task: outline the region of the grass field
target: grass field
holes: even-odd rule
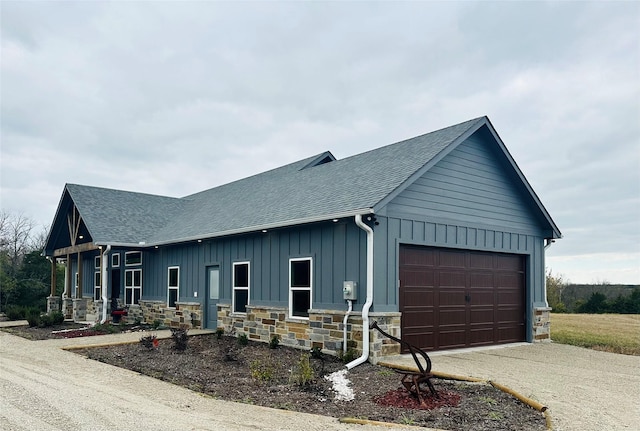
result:
[[[609,352],[640,356],[640,315],[604,314],[565,314],[551,313],[551,338],[553,342],[590,348]]]

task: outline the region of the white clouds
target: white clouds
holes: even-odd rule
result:
[[[2,3],[2,208],[19,208],[45,223],[50,222],[65,181],[175,196],[182,196],[330,149],[339,158],[487,114],[566,237],[551,248],[553,256],[577,256],[595,252],[623,253],[640,240],[640,102],[640,37],[637,31],[640,5],[633,3],[315,3],[236,3],[206,2],[130,3]]]

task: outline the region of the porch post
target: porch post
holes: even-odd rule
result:
[[[54,256],[51,259],[51,277],[50,296],[55,298],[56,294],[57,274],[57,260]]]
[[[76,294],[76,298],[79,299],[83,297],[83,267],[81,257],[81,252],[77,252],[78,278],[78,284]]]
[[[65,295],[63,295],[67,298],[71,298],[72,275],[71,272],[72,265],[71,264],[71,257],[68,253],[66,256],[65,265]]]

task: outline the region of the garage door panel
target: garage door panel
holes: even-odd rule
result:
[[[415,346],[419,346],[421,342],[422,343],[428,343],[432,345],[435,344],[436,340],[435,334],[432,332],[421,332],[419,333],[407,334],[402,336],[403,340]]]
[[[460,325],[464,326],[465,320],[466,310],[458,308],[456,309],[449,309],[441,307],[438,311],[439,324],[441,328],[448,325]]]
[[[471,328],[470,333],[471,331],[471,337],[470,345],[474,346],[492,344],[496,337],[494,328]]]
[[[481,253],[474,253],[472,252],[468,255],[470,256],[469,263],[469,268],[476,269],[493,269],[493,255],[489,254]]]
[[[496,316],[493,308],[489,309],[471,309],[470,314],[470,324],[484,323],[493,324],[496,320]]]
[[[486,305],[488,304],[493,305],[495,301],[495,293],[492,291],[479,291],[475,290],[470,292],[466,294],[468,301],[471,306],[478,305]]]
[[[502,270],[506,270],[521,271],[522,269],[522,256],[503,254],[498,254],[499,258],[496,262],[496,269]]]
[[[520,256],[496,253],[415,246],[400,246],[400,310],[402,314],[402,331],[403,339],[426,350],[495,344],[525,340],[525,310],[524,306],[525,290],[524,258]]]
[[[434,333],[434,337],[438,343],[437,348],[452,348],[465,347],[467,344],[467,332],[466,328],[462,327],[459,329],[440,329],[436,336]]]
[[[417,305],[421,305],[434,304],[434,297],[435,293],[433,289],[416,290],[412,289],[413,290],[407,290],[403,293],[402,297],[406,306]]]
[[[449,251],[446,253],[438,253],[438,260],[439,267],[446,268],[465,268],[466,264],[466,253],[463,251]]]
[[[425,310],[423,309],[419,311],[410,311],[403,313],[402,318],[402,323],[405,328],[418,328],[433,327],[435,323],[435,311],[431,310]]]
[[[459,272],[447,271],[441,271],[438,273],[439,277],[439,281],[438,285],[441,287],[451,287],[453,288],[458,287],[463,288],[467,285],[466,276],[463,272],[457,271]]]
[[[435,285],[434,278],[435,273],[431,270],[423,269],[424,270],[416,269],[407,270],[404,278],[406,286],[418,286],[422,287]]]
[[[484,288],[489,287],[493,288],[495,286],[494,279],[494,274],[490,272],[489,273],[485,272],[480,273],[476,272],[471,272],[469,275],[469,288]]]
[[[503,323],[506,322],[518,322],[518,323],[523,321],[524,316],[521,309],[517,308],[499,307],[497,311],[497,322]]]
[[[498,304],[505,305],[511,305],[520,307],[523,300],[523,296],[521,292],[512,290],[508,291],[503,291],[497,290],[497,300]]]
[[[499,288],[518,288],[521,283],[521,275],[517,273],[499,273],[496,275],[495,286]]]
[[[517,327],[511,326],[498,328],[498,343],[518,342],[523,340],[524,334],[524,325],[521,325]]]
[[[464,304],[465,298],[465,293],[463,289],[449,289],[445,290],[441,290],[437,295],[439,302],[439,306],[448,306],[453,305],[458,306]]]

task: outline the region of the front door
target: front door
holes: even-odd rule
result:
[[[220,275],[220,271],[218,266],[211,266],[206,268],[207,274],[207,283],[206,302],[205,311],[206,315],[205,320],[207,329],[218,329],[217,314],[217,306],[219,297]]]
[[[110,295],[112,309],[115,310],[117,307],[117,301],[120,297],[121,289],[120,285],[121,281],[120,278],[121,272],[120,274],[120,269],[116,268],[117,269],[112,269],[111,274],[111,297]]]

